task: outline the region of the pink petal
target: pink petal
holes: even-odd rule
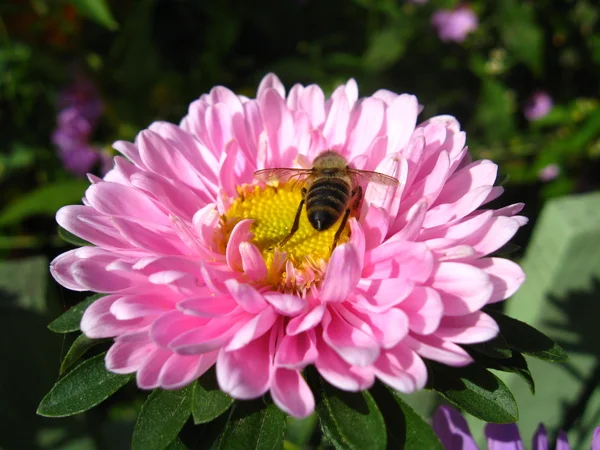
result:
[[[259,100],[261,113],[268,138],[268,142],[270,151],[269,156],[271,159],[270,164],[276,167],[290,165],[292,159],[288,153],[288,149],[291,144],[291,140],[294,134],[294,126],[292,117],[282,97],[273,89],[268,89],[257,99]]]
[[[440,293],[446,315],[464,315],[481,309],[490,299],[493,291],[493,286],[487,273],[469,264],[453,262],[442,262],[437,264],[432,275],[432,286]]]
[[[464,366],[469,364],[473,361],[470,355],[464,350],[456,344],[449,342],[432,335],[427,336],[408,336],[403,342],[418,353],[422,357],[443,363],[452,366]]]
[[[383,352],[375,364],[375,375],[382,381],[399,392],[408,393],[423,389],[427,380],[427,369],[423,361],[415,352],[405,345],[400,344],[392,348]]]
[[[297,418],[303,418],[309,416],[314,411],[315,401],[312,393],[308,385],[304,379],[297,371],[283,368],[279,368],[275,370],[271,387],[271,394],[274,402],[281,410],[290,415]]]
[[[149,322],[143,318],[127,320],[117,320],[110,311],[111,306],[122,296],[116,295],[109,295],[98,299],[87,308],[83,315],[80,326],[81,331],[87,336],[91,338],[104,338],[116,336],[145,327]]]
[[[273,73],[269,73],[262,79],[259,85],[256,98],[260,98],[268,89],[274,89],[278,93],[280,97],[285,98],[285,89],[283,85],[277,76]]]
[[[471,262],[471,264],[485,271],[488,275],[493,286],[493,292],[488,302],[491,303],[500,301],[510,297],[518,290],[525,280],[525,274],[519,265],[507,259],[499,258],[484,258]]]
[[[322,133],[328,148],[337,148],[342,145],[343,145],[346,140],[347,128],[350,117],[350,108],[351,108],[349,100],[345,93],[336,91],[329,102],[330,106]]]
[[[275,293],[264,293],[264,299],[280,314],[286,316],[296,316],[306,310],[308,306],[308,304],[306,300],[296,295]]]
[[[302,314],[291,319],[290,320],[286,328],[286,334],[291,335],[295,335],[311,329],[320,324],[326,309],[326,305],[317,305],[317,306]]]
[[[376,360],[379,355],[380,348],[376,340],[371,336],[353,326],[345,320],[335,311],[332,310],[326,313],[323,318],[323,338],[326,343],[340,355],[344,360],[350,364],[363,367],[371,364]]]
[[[328,382],[339,389],[356,392],[370,388],[374,382],[374,377],[373,370],[369,367],[362,367],[352,366],[342,359],[336,352],[323,342],[319,340],[318,349],[319,356],[315,365],[321,376]]]
[[[169,343],[169,347],[178,354],[188,355],[211,352],[224,346],[238,330],[246,324],[249,318],[246,314],[242,316],[218,318],[212,319],[208,322],[200,327],[181,333]]]
[[[278,316],[274,309],[269,307],[264,310],[243,325],[233,336],[225,348],[226,351],[232,351],[237,350],[247,345],[251,342],[272,329]]]
[[[249,313],[253,314],[257,314],[264,310],[268,307],[268,303],[265,300],[262,294],[249,285],[244,283],[240,283],[234,279],[225,280],[225,284],[231,295],[242,308]]]
[[[429,287],[421,286],[416,286],[408,297],[400,303],[399,308],[403,310],[407,315],[409,319],[409,326],[411,331],[418,334],[425,335],[432,334],[438,327],[444,313],[443,303],[437,291]]]
[[[230,314],[235,310],[238,305],[230,296],[203,296],[201,297],[193,297],[182,301],[177,304],[177,309],[188,314],[204,317],[218,317]]]
[[[358,303],[362,308],[376,313],[385,311],[393,307],[403,301],[410,293],[414,287],[414,283],[400,278],[392,278],[388,279],[364,279],[360,280],[355,293]]]
[[[234,226],[227,244],[226,253],[227,264],[232,270],[241,271],[243,270],[242,263],[242,259],[240,253],[240,244],[252,239],[254,235],[251,233],[250,229],[254,221],[250,219],[243,219]]]
[[[435,335],[441,338],[455,343],[468,344],[483,342],[487,341],[495,337],[499,332],[499,328],[496,322],[488,315],[480,311],[467,315],[454,317],[448,316],[443,318]]]
[[[343,302],[356,285],[359,279],[361,270],[360,263],[361,259],[357,247],[350,243],[346,243],[336,247],[329,261],[324,280],[321,286],[321,290],[319,296],[320,300],[325,303],[332,302]]]
[[[317,360],[318,355],[315,332],[312,329],[307,331],[293,336],[289,335],[285,335],[278,347],[275,359],[275,363],[277,367],[283,367],[293,369],[303,368]]]
[[[253,281],[262,281],[267,277],[268,271],[265,261],[259,249],[255,245],[248,242],[241,242],[239,245],[239,250],[243,272]]]
[[[154,389],[160,386],[159,379],[159,375],[162,368],[165,363],[173,353],[170,351],[156,346],[152,351],[148,352],[146,357],[138,369],[136,376],[137,385],[141,389]]]
[[[418,102],[416,97],[412,95],[402,94],[393,99],[389,105],[386,112],[386,128],[388,136],[388,153],[397,152],[404,148],[408,143],[416,124],[418,112]]]
[[[381,129],[383,124],[384,114],[384,103],[380,100],[372,98],[365,98],[352,110],[348,128],[348,137],[345,146],[345,153],[349,160],[359,154],[363,153],[365,148],[368,148]]]
[[[172,301],[162,296],[154,296],[148,294],[144,295],[135,295],[122,297],[115,301],[110,307],[110,311],[117,320],[126,320],[135,319],[148,316],[156,316],[174,309],[174,305]]]
[[[217,358],[217,351],[200,355],[186,355],[172,354],[164,364],[159,376],[159,385],[164,389],[179,389],[189,384],[204,374],[209,368],[213,366]]]
[[[98,212],[91,207],[78,205],[62,207],[56,214],[56,220],[59,225],[68,231],[85,240],[99,246],[105,247],[128,248],[132,245],[121,237],[118,231],[114,229],[108,220],[107,216]],[[95,224],[89,223],[94,220]],[[105,225],[98,226],[98,223]]]
[[[216,370],[218,383],[221,389],[233,397],[242,400],[260,397],[270,388],[271,380],[273,353],[271,346],[271,337],[269,332],[241,349],[229,352],[224,350],[220,350],[217,360]]]
[[[147,340],[122,342],[117,340],[110,348],[106,355],[105,361],[107,370],[116,373],[124,374],[136,372],[147,355],[155,346]]]
[[[176,310],[164,314],[153,322],[150,331],[150,337],[154,343],[162,347],[169,347],[170,343],[181,335],[192,330],[202,327],[208,323],[210,319],[186,315]]]
[[[136,189],[126,186],[114,183],[106,182],[91,185],[86,192],[86,198],[90,205],[98,211],[105,214],[110,215],[128,217],[140,219],[155,223],[160,225],[169,226],[170,222],[167,215],[151,200],[145,195]]]

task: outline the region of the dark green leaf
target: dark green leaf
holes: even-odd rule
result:
[[[192,412],[195,424],[199,424],[209,422],[224,413],[233,403],[233,399],[229,396],[220,390],[216,378],[215,370],[213,369],[202,376],[193,386],[192,405]]]
[[[48,260],[42,256],[33,256],[16,260],[11,260],[0,263],[0,291],[2,295],[0,299],[0,306],[4,307],[17,308],[37,313],[47,313],[46,285],[48,274]]]
[[[46,215],[53,216],[60,207],[74,203],[80,203],[82,196],[90,183],[79,180],[72,180],[59,183],[54,183],[41,187],[34,191],[21,196],[4,208],[0,214],[0,226],[3,226],[15,224],[26,218],[36,215]]]
[[[181,441],[178,437],[177,439],[170,444],[164,449],[166,450],[188,450],[186,446]]]
[[[83,315],[88,306],[103,296],[103,294],[97,294],[87,298],[83,301],[72,307],[65,312],[48,325],[48,328],[55,333],[67,333],[79,330],[80,322]]]
[[[61,239],[76,246],[89,246],[94,245],[80,238],[63,228],[59,226],[58,229],[58,234]]]
[[[176,391],[155,390],[151,393],[142,407],[135,426],[132,439],[132,450],[162,450],[174,441],[191,414],[192,385]]]
[[[317,415],[314,413],[309,416],[301,419],[299,419],[289,416],[287,418],[286,437],[286,441],[295,445],[302,447],[308,446],[318,424],[318,420]]]
[[[482,367],[475,364],[461,368],[454,368],[435,363],[428,363],[434,375],[433,389],[439,393],[450,402],[474,416],[487,422],[498,423],[512,423],[518,420],[518,410],[516,402],[511,392],[501,380],[492,373]]]
[[[340,390],[328,384],[320,376],[314,375],[317,398],[317,404],[316,409],[323,432],[326,438],[333,444],[336,449],[386,449],[387,444],[386,427],[383,417],[371,395],[366,391],[359,393],[352,393]]]
[[[483,365],[487,368],[505,372],[514,373],[520,376],[527,384],[532,394],[535,394],[535,384],[532,376],[530,372],[526,361],[522,354],[514,350],[511,357],[499,359],[487,357],[483,355],[479,355],[474,352],[470,352],[477,364]]]
[[[502,334],[510,348],[539,359],[554,362],[563,362],[568,360],[568,356],[564,350],[557,344],[538,330],[527,324],[518,320],[492,310],[485,311],[491,315],[498,324]]]
[[[118,28],[118,25],[111,13],[107,3],[105,0],[69,0],[78,10],[80,14],[92,20],[110,30],[114,30]]]
[[[498,358],[500,359],[509,358],[512,356],[512,352],[508,346],[506,341],[500,333],[497,337],[489,341],[477,344],[471,344],[465,347],[469,348],[483,355],[487,356],[491,358]]]
[[[379,382],[377,382],[370,391],[380,410],[385,420],[387,432],[387,449],[393,449],[418,450],[422,449],[435,450],[443,450],[443,446],[429,424],[418,414],[402,399],[400,394],[391,389]]]
[[[76,338],[76,339],[63,359],[60,369],[60,374],[61,376],[69,370],[87,351],[95,346],[108,341],[108,339],[91,339],[82,334]]]
[[[505,0],[496,3],[500,8],[499,14],[500,22],[500,33],[503,41],[511,55],[529,67],[529,69],[538,74],[540,73],[542,68],[543,48],[543,31],[537,21],[533,10],[533,6],[517,0]]]
[[[73,415],[87,410],[97,405],[112,395],[123,386],[132,379],[132,375],[121,375],[108,372],[105,367],[104,359],[105,353],[102,353],[82,363],[55,384],[48,394],[43,398],[37,411],[39,415],[50,417],[61,417]]]
[[[282,449],[285,430],[285,414],[273,403],[268,404],[263,399],[235,402],[218,446],[218,450],[261,450]]]

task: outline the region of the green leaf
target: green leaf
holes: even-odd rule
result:
[[[472,354],[477,364],[481,364],[490,369],[517,374],[526,382],[532,394],[535,394],[535,383],[528,367],[527,362],[521,353],[513,350],[511,358],[495,359],[480,355]]]
[[[56,333],[67,333],[79,330],[81,319],[87,307],[100,298],[104,296],[103,294],[96,294],[87,298],[83,301],[72,307],[65,312],[49,324],[47,328]]]
[[[76,246],[92,246],[92,244],[78,237],[72,233],[65,229],[59,226],[58,229],[58,234],[61,239]]]
[[[74,5],[78,10],[80,14],[112,31],[117,30],[118,25],[114,18],[106,1],[104,0],[70,0],[70,3]]]
[[[50,417],[63,417],[73,415],[87,410],[104,401],[132,379],[133,375],[122,375],[111,373],[106,370],[104,361],[105,353],[102,353],[82,363],[55,384],[48,394],[42,400],[36,412],[40,415]]]
[[[135,425],[132,440],[132,450],[162,450],[175,440],[191,414],[192,385],[175,391],[156,390],[151,393],[142,407]]]
[[[91,339],[82,334],[76,338],[76,339],[63,359],[60,369],[60,376],[64,375],[87,351],[95,346],[108,341],[108,339]]]
[[[4,208],[0,213],[0,226],[14,225],[20,222],[24,219],[36,215],[44,215],[53,216],[59,208],[69,204],[80,203],[85,191],[89,187],[89,183],[81,180],[72,180],[43,186],[33,191],[19,197]]]
[[[512,423],[518,421],[518,408],[515,400],[511,392],[501,380],[492,373],[478,365],[474,364],[461,368],[454,368],[431,362],[428,364],[433,374],[433,389],[454,405],[476,417],[487,422],[498,423]]]
[[[336,449],[386,449],[387,444],[386,427],[383,417],[371,395],[366,391],[359,393],[352,393],[340,390],[328,384],[319,375],[314,375],[317,397],[317,404],[316,408],[323,433]]]
[[[164,449],[166,450],[188,450],[188,448],[182,442],[182,441],[178,438],[170,444]]]
[[[37,313],[45,313],[47,309],[46,288],[48,273],[48,260],[42,256],[34,256],[15,260],[11,260],[0,263],[0,291],[3,294],[0,301],[0,306],[6,307],[17,308]]]
[[[492,340],[486,342],[474,344],[464,346],[475,351],[476,352],[491,358],[496,358],[503,359],[512,357],[512,352],[503,336],[500,334]]]
[[[302,448],[308,446],[318,424],[318,418],[315,412],[309,416],[300,419],[288,416],[286,420],[287,424],[286,431],[286,441]]]
[[[259,450],[282,449],[285,430],[285,414],[273,403],[266,404],[263,399],[235,402],[218,446],[218,450]]]
[[[564,350],[557,344],[538,330],[527,324],[518,320],[492,310],[485,311],[494,318],[500,327],[501,333],[507,342],[510,348],[539,359],[554,362],[562,362],[568,360],[568,356]]]
[[[192,402],[192,412],[195,425],[198,424],[209,422],[223,414],[233,403],[233,399],[229,396],[220,390],[216,378],[215,370],[211,369],[205,374],[193,385]]]
[[[510,55],[512,55],[519,61],[523,63],[536,74],[540,74],[542,69],[543,47],[543,31],[538,22],[535,16],[532,5],[516,0],[505,0],[496,3],[500,7],[499,16],[499,21],[501,37]]]
[[[378,382],[369,390],[380,409],[385,420],[387,433],[387,449],[393,449],[418,450],[422,449],[435,450],[443,450],[443,446],[434,432],[431,426],[404,401],[399,393]]]

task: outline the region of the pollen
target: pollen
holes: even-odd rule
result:
[[[299,222],[299,228],[283,246],[279,245],[290,233],[302,197],[301,188],[297,183],[289,182],[284,184],[264,185],[246,185],[238,187],[238,197],[232,201],[231,205],[223,218],[226,234],[241,220],[250,218],[254,221],[250,230],[254,236],[251,242],[259,248],[266,262],[270,272],[277,271],[277,267],[283,268],[279,276],[289,281],[292,274],[286,272],[291,263],[297,275],[304,280],[301,273],[305,270],[314,273],[328,261],[331,254],[334,237],[341,223],[342,217],[329,229],[322,231],[315,230],[308,220],[305,205],[302,209]],[[337,245],[348,241],[349,228],[347,224],[341,235]],[[314,279],[313,275],[307,278]]]

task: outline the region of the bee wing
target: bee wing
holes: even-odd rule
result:
[[[397,186],[399,183],[398,179],[388,175],[383,174],[378,172],[354,169],[351,169],[352,174],[356,176],[359,180],[367,182],[371,182],[391,186]]]
[[[295,178],[299,181],[307,178],[312,174],[312,170],[310,169],[281,168],[270,168],[259,170],[254,172],[254,177],[259,180],[267,182],[272,181],[279,181],[286,182],[291,180]]]

